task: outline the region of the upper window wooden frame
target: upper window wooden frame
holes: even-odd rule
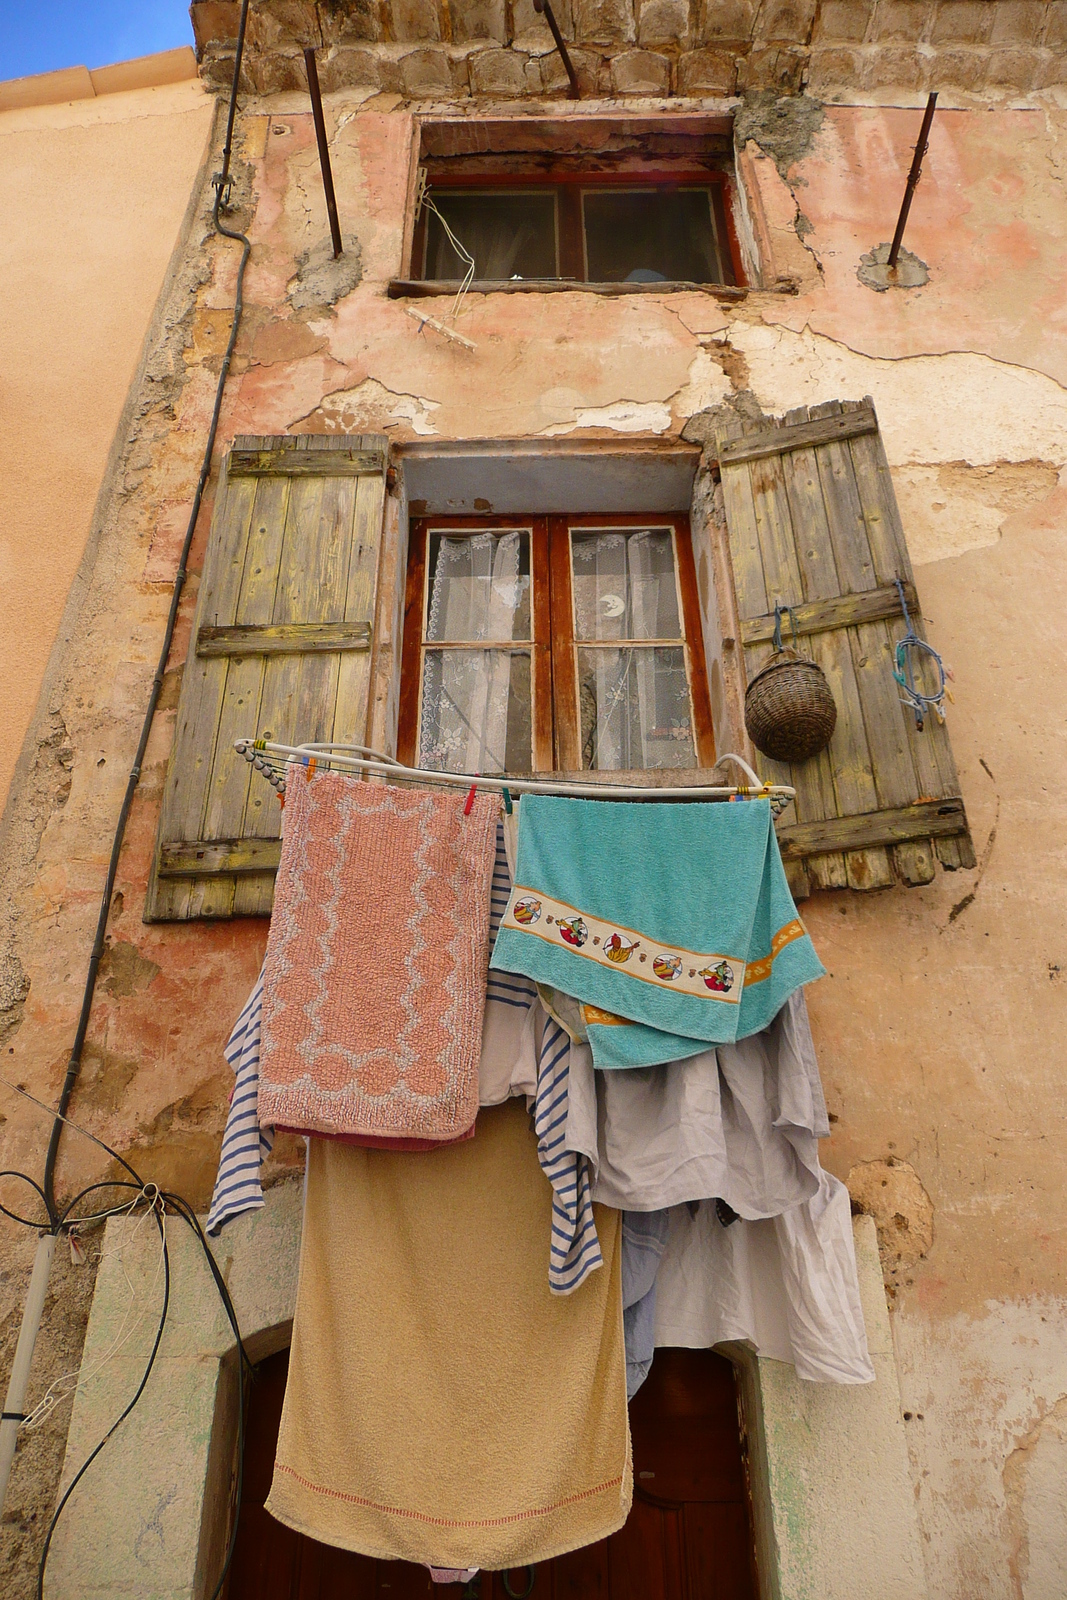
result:
[[[432,534],[480,533],[485,531],[528,530],[530,537],[531,618],[530,639],[515,639],[516,646],[530,652],[532,771],[583,771],[579,652],[612,648],[613,641],[583,635],[576,622],[572,561],[572,535],[633,530],[670,530],[675,564],[679,631],[664,640],[639,635],[619,641],[639,648],[681,651],[689,700],[694,768],[710,768],[716,760],[702,626],[689,521],[682,513],[548,516],[454,516],[420,517],[412,520],[406,589],[397,747],[399,760],[410,765],[419,765],[425,653],[442,647],[440,637],[429,637],[429,541]],[[445,648],[463,648],[463,641],[454,640]]]
[[[673,286],[736,289],[745,284],[740,247],[733,221],[734,182],[730,173],[684,159],[645,164],[630,158],[609,168],[571,159],[559,162],[513,157],[507,166],[480,163],[474,172],[466,160],[440,160],[427,171],[427,193],[453,196],[460,193],[527,194],[551,195],[554,200],[556,240],[556,273],[519,281],[534,289],[541,285],[582,285],[619,291],[666,292]],[[711,238],[721,276],[704,279],[666,279],[650,283],[631,283],[590,274],[585,205],[588,196],[619,191],[672,193],[707,191],[711,216]],[[414,225],[408,281],[422,285],[456,285],[457,280],[428,277],[427,249],[430,213],[423,205]],[[512,283],[510,276],[498,280],[481,278],[474,281]]]

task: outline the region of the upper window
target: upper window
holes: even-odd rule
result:
[[[668,518],[600,517],[480,519],[426,518],[414,522],[407,594],[399,746],[400,758],[428,769],[491,774],[553,769],[639,770],[706,766],[715,760],[690,536],[686,518]]]
[[[521,186],[481,180],[462,186],[444,182],[427,187],[415,248],[416,271],[425,280],[462,281],[473,258],[475,280],[567,280],[592,283],[734,283],[736,278],[730,253],[723,182],[640,182],[630,175],[593,184],[578,177],[549,184]]]
[[[526,116],[428,121],[421,125],[418,196],[408,278],[447,286],[470,276],[477,283],[554,284],[573,282],[599,286],[673,284],[739,285],[743,278],[732,218],[734,178],[732,120],[727,116],[670,115],[554,119]]]

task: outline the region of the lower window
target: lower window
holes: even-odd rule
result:
[[[431,770],[493,774],[553,770],[644,770],[711,766],[715,757],[692,548],[687,519],[673,515],[660,517],[421,518],[413,523],[407,590],[398,749],[401,760]]]

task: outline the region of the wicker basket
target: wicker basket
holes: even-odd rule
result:
[[[829,742],[836,724],[837,711],[832,692],[820,667],[794,649],[781,648],[749,685],[745,697],[745,726],[757,749],[770,758],[787,763],[803,762],[821,751]]]

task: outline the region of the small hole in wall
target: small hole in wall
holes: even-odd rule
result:
[[[97,764],[98,768],[105,766],[105,758],[102,757],[98,759]]]
[[[272,133],[275,135],[285,135],[291,132],[290,126],[283,124],[276,124],[272,126]]]
[[[912,1421],[913,1413],[909,1411],[903,1411],[903,1417],[905,1421]]]

